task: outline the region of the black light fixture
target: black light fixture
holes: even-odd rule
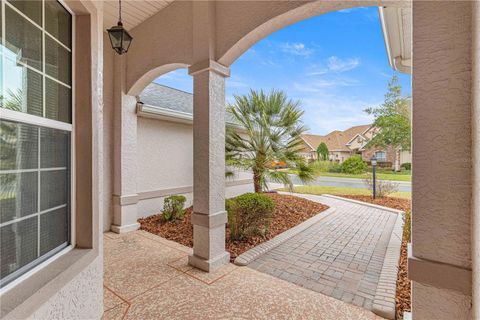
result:
[[[133,39],[127,31],[123,27],[121,16],[121,0],[119,0],[119,20],[116,26],[114,26],[107,30],[110,40],[112,48],[120,55],[127,53],[128,50]]]

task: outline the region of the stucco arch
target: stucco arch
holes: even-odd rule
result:
[[[134,83],[132,85],[128,90],[127,94],[133,96],[137,96],[141,93],[144,88],[154,80],[162,75],[177,69],[183,68],[187,68],[189,64],[179,63],[173,63],[169,64],[166,64],[155,68],[148,71],[142,76]]]
[[[134,40],[126,57],[126,92],[131,95],[136,95],[140,93],[143,88],[155,78],[165,73],[181,67],[185,67],[191,64],[193,48],[192,33],[192,3],[189,1],[176,1],[134,28],[130,32]]]
[[[229,66],[248,49],[256,43],[274,32],[297,22],[326,13],[346,9],[357,7],[376,6],[389,6],[406,7],[410,6],[408,1],[371,0],[329,1],[318,0],[313,2],[295,1],[292,2],[288,1],[260,2],[255,6],[249,2],[241,4],[229,2],[224,2],[218,5],[217,11],[222,13],[218,15],[217,28],[217,50],[218,62],[224,65]],[[231,30],[228,26],[237,17],[252,17],[254,18],[235,21],[236,30]]]

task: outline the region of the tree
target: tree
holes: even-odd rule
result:
[[[323,142],[321,143],[320,143],[316,150],[317,154],[317,159],[320,160],[320,159],[324,161],[327,160],[328,160],[329,152],[327,145]]]
[[[284,162],[288,167],[296,169],[298,177],[303,181],[313,180],[313,171],[306,162],[305,158],[301,155],[302,143],[301,135],[306,131],[306,127],[301,123],[302,112],[299,107],[300,103],[287,98],[284,92],[274,90],[267,94],[262,91],[251,90],[248,95],[235,96],[235,102],[226,108],[239,128],[227,127],[226,140],[226,165],[252,171],[255,192],[260,192],[268,189],[267,181],[278,182],[292,188],[292,183],[288,172],[273,169],[273,164],[277,162]]]
[[[398,77],[395,73],[388,84],[388,90],[385,96],[384,103],[378,107],[372,107],[364,110],[369,114],[374,116],[374,121],[372,125],[374,128],[378,129],[376,133],[367,144],[367,147],[382,147],[393,146],[395,149],[395,170],[400,170],[399,164],[400,150],[411,150],[411,125],[410,98],[402,96],[401,90],[401,86],[398,82]]]

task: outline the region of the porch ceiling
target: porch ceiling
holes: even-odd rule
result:
[[[172,3],[175,0],[147,0],[143,1],[135,0],[122,0],[122,20],[124,25],[127,30],[130,30],[136,26]],[[118,18],[118,0],[106,0],[104,3],[104,28],[109,28],[112,26],[117,24]]]

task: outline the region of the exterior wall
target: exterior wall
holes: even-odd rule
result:
[[[114,70],[113,65],[114,53],[109,42],[108,36],[105,31],[104,36],[104,46],[103,50],[104,54],[104,101],[103,124],[103,139],[104,161],[103,165],[104,177],[104,191],[105,197],[109,197],[104,202],[103,211],[104,209],[103,222],[103,231],[109,231],[113,220],[113,213],[112,202],[110,197],[113,193],[113,128],[114,101],[113,90],[113,86]]]
[[[447,1],[413,1],[413,63],[414,67],[413,88],[413,134],[412,235],[412,249],[410,263],[417,259],[417,267],[408,269],[413,281],[413,319],[471,319],[471,207],[472,189],[471,90],[472,68],[471,61],[472,47],[471,26],[472,2],[468,1],[451,2]],[[425,282],[415,270],[423,265],[428,266],[429,284]],[[445,154],[454,147],[459,157],[451,157],[445,162]],[[454,293],[449,289],[449,285],[463,283]]]
[[[138,192],[192,185],[193,181],[193,130],[191,125],[142,118],[138,116],[137,143],[138,179],[137,177]]]
[[[103,258],[99,257],[71,281],[54,295],[41,307],[31,316],[31,319],[37,319],[41,320],[50,319],[76,319],[80,320],[89,319],[99,319],[103,312],[103,304],[98,302],[103,302]]]
[[[472,88],[477,88],[473,90],[472,117],[472,167],[473,173],[472,182],[473,186],[472,193],[472,256],[472,301],[473,305],[472,318],[476,319],[480,318],[480,90],[477,89],[480,88],[480,3],[476,1],[473,5],[473,15],[472,28],[474,33],[472,42],[473,48],[473,61]]]
[[[353,150],[357,150],[362,147],[363,144],[365,139],[360,136],[358,136],[353,139],[348,147]]]
[[[153,119],[138,117],[137,142],[137,148],[138,176],[137,180],[139,201],[137,206],[138,218],[155,214],[162,210],[165,197],[172,194],[184,194],[187,199],[186,206],[191,206],[193,202],[193,129],[192,125]],[[235,176],[226,180],[226,197],[233,197],[243,193],[253,191],[252,177],[250,173],[234,170]],[[106,224],[104,228],[110,228]]]
[[[396,150],[392,147],[390,146],[385,149],[383,148],[378,148],[374,147],[370,148],[367,149],[362,152],[362,158],[363,160],[368,162],[377,151],[385,151],[386,153],[386,161],[389,162],[394,163],[395,151]]]
[[[352,153],[347,151],[331,151],[329,152],[330,156],[330,160],[339,162],[340,163],[341,163],[347,159],[352,156]]]
[[[412,161],[412,153],[409,151],[401,151],[400,154],[400,164],[409,163],[413,162]]]
[[[420,284],[422,283],[413,282],[412,287],[412,291],[413,297],[412,301],[413,319],[439,320],[444,319],[471,319],[470,315],[471,303],[471,297],[458,293],[458,291],[445,289],[439,289],[432,286]]]

